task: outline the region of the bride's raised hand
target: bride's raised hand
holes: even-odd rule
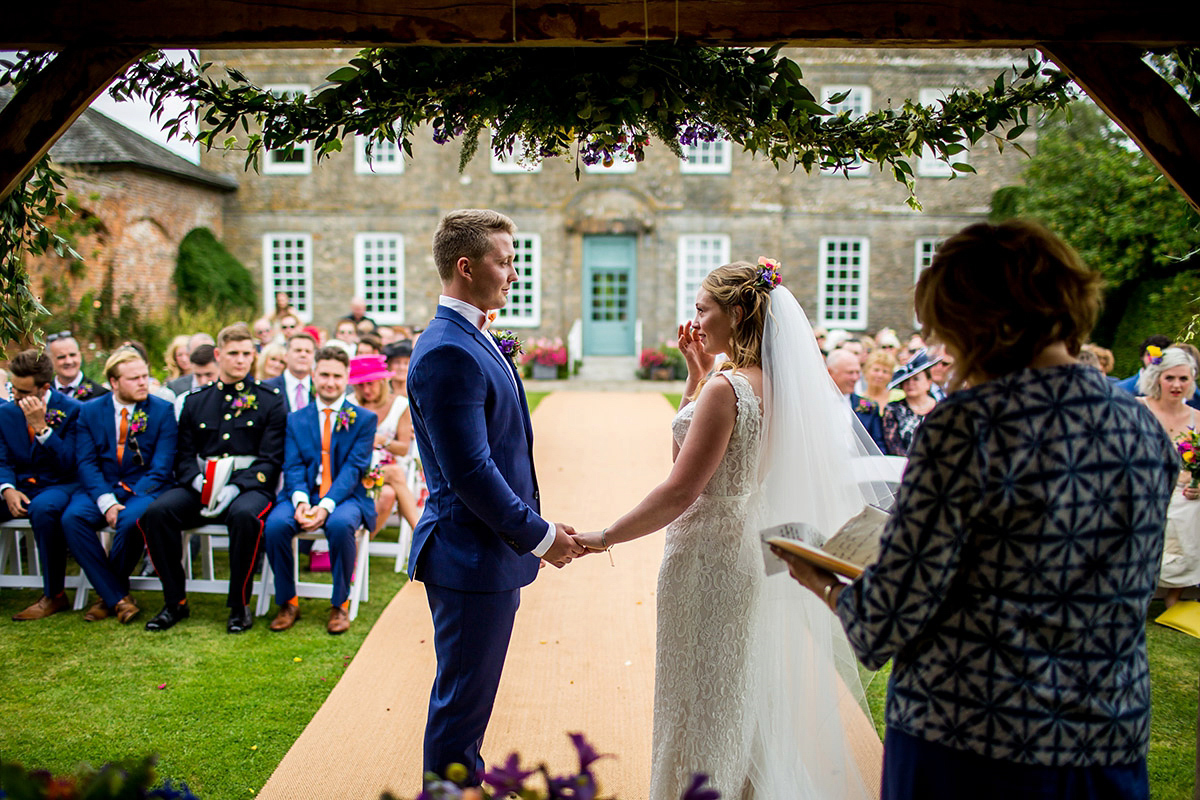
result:
[[[688,369],[689,377],[698,380],[709,373],[712,369],[714,364],[714,357],[704,351],[703,344],[697,335],[697,331],[693,326],[691,320],[679,325],[678,344],[680,350],[685,359]]]

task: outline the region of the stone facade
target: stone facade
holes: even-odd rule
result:
[[[955,178],[919,177],[916,189],[925,211],[909,210],[904,187],[868,164],[851,177],[778,170],[741,152],[730,152],[727,172],[689,174],[666,147],[652,145],[635,171],[574,174],[575,165],[565,160],[546,162],[537,172],[497,172],[484,140],[475,159],[459,174],[457,144],[438,146],[424,128],[416,134],[412,155],[399,174],[356,170],[355,142],[346,140],[344,151],[297,174],[243,173],[241,154],[205,153],[203,167],[238,178],[240,190],[226,201],[225,242],[246,265],[260,265],[265,283],[277,277],[280,261],[296,236],[307,272],[303,310],[316,324],[327,326],[344,313],[350,298],[361,290],[362,234],[401,235],[404,304],[393,320],[421,326],[432,316],[439,289],[430,251],[431,236],[442,213],[458,207],[491,207],[510,215],[539,251],[540,314],[521,336],[566,336],[600,292],[595,248],[610,237],[633,236],[633,258],[627,281],[639,332],[625,339],[624,352],[673,337],[676,323],[691,305],[680,279],[681,236],[720,236],[732,260],[755,261],[760,254],[782,259],[785,279],[817,325],[873,331],[886,326],[905,332],[913,327],[912,292],[920,242],[940,239],[985,216],[993,190],[1017,181],[1025,158],[1009,147],[1001,153],[989,140],[978,143],[967,156],[977,172]],[[813,92],[865,86],[872,110],[919,96],[922,89],[986,86],[1022,55],[1006,51],[812,49],[791,51]],[[354,55],[350,50],[304,51],[207,51],[201,58],[241,69],[250,79],[267,86],[312,88]],[[864,263],[856,288],[866,292],[855,318],[843,325],[822,316],[837,292],[821,282],[822,263],[836,243],[827,237],[850,237]],[[584,354],[597,352],[598,335],[590,342],[584,325]],[[1032,132],[1020,140],[1028,150],[1035,146]]]

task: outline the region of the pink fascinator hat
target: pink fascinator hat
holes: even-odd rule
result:
[[[348,383],[354,385],[371,382],[377,380],[394,378],[393,372],[388,370],[386,357],[380,354],[355,356],[350,359],[350,366]]]

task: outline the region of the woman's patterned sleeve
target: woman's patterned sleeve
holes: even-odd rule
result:
[[[957,572],[970,520],[978,513],[982,491],[980,451],[970,413],[960,405],[952,402],[939,405],[925,419],[921,435],[916,436],[893,513],[882,537],[879,560],[838,595],[837,612],[845,628],[849,642],[864,665],[876,670],[919,635],[941,608]]]
[[[882,416],[882,424],[884,444],[887,455],[906,456],[906,451],[899,431],[899,422],[894,408],[890,404],[884,408]]]

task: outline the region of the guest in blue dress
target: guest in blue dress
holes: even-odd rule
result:
[[[878,560],[849,585],[793,556],[787,559],[794,578],[824,598],[841,621],[859,660],[872,669],[894,660],[887,701],[882,798],[908,798],[1116,798],[1147,799],[1150,690],[1144,630],[1147,608],[1156,589],[1166,512],[1179,464],[1170,442],[1149,410],[1075,358],[1099,311],[1099,279],[1064,242],[1034,223],[971,226],[943,243],[915,289],[919,318],[957,361],[952,382],[967,383],[929,413],[913,446],[892,516],[882,536]]]

